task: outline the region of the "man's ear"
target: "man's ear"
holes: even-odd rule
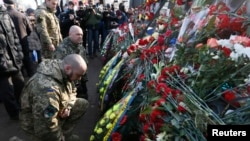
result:
[[[68,74],[71,70],[71,66],[67,64],[64,66],[64,68],[66,73]]]

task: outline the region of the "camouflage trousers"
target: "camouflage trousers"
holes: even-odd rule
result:
[[[59,122],[59,123],[58,127],[61,128],[62,133],[60,133],[60,134],[56,140],[55,139],[51,139],[49,138],[50,134],[46,135],[42,135],[47,137],[46,139],[37,137],[38,136],[32,135],[31,134],[32,140],[33,141],[68,141],[63,139],[66,138],[72,135],[73,133],[73,131],[76,125],[79,121],[86,111],[89,105],[88,101],[82,98],[77,98],[75,105],[73,106],[71,110],[69,118],[63,119],[58,118]],[[54,136],[56,135],[51,135]],[[46,124],[45,122],[44,124]],[[51,134],[53,134],[52,132]]]

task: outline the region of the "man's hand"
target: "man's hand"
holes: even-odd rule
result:
[[[73,14],[69,14],[69,18],[70,20],[74,20],[75,18]]]
[[[48,46],[49,50],[51,51],[55,51],[55,48],[53,44],[52,44]]]
[[[66,118],[70,116],[70,109],[66,108],[60,112],[59,115],[61,118]]]

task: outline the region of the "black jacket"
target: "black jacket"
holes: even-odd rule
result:
[[[68,36],[69,30],[72,25],[75,25],[76,15],[75,17],[74,10],[67,10],[67,11],[60,13],[59,18],[60,23],[61,33],[63,37],[64,38]],[[72,20],[71,20],[69,15],[71,14],[74,15],[74,19]]]
[[[0,6],[0,51],[0,75],[5,75],[17,72],[20,70],[23,64],[22,62],[23,56],[21,44],[20,44],[18,35],[17,34],[15,27],[12,20],[8,14],[5,8],[1,5]]]

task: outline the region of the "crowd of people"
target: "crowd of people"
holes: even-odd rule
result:
[[[33,141],[67,141],[80,140],[77,136],[72,133],[74,127],[78,121],[85,113],[88,106],[87,73],[88,59],[92,59],[97,56],[97,52],[101,49],[104,41],[110,30],[128,21],[130,13],[126,11],[123,3],[119,3],[119,9],[115,10],[113,5],[107,4],[100,8],[99,4],[94,4],[92,0],[88,0],[88,5],[83,4],[80,0],[77,4],[71,1],[66,4],[64,8],[60,8],[57,0],[46,0],[40,5],[36,9],[28,8],[21,12],[17,7],[15,0],[3,0],[4,4],[0,6],[0,15],[1,19],[0,34],[0,98],[11,120],[19,120],[22,128],[25,131],[30,135]]]
[[[113,4],[108,4],[100,6],[99,3],[95,4],[91,1],[88,2],[88,5],[84,5],[82,1],[80,1],[77,5],[71,1],[69,1],[62,10],[62,11],[57,13],[60,23],[61,31],[63,38],[67,36],[69,28],[73,25],[77,25],[81,27],[83,31],[83,45],[87,50],[88,54],[90,58],[93,58],[97,56],[96,54],[98,50],[102,47],[104,41],[110,30],[117,27],[122,24],[128,22],[128,17],[129,17],[131,13],[126,11],[123,3],[119,3],[119,7],[116,11]]]

